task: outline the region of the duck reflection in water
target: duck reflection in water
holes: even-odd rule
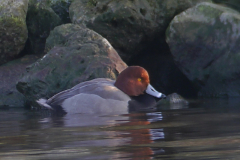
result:
[[[91,140],[72,142],[75,145],[83,146],[82,145],[90,146],[97,143],[101,146],[110,146],[115,148],[113,158],[126,157],[135,160],[148,159],[152,159],[156,155],[165,154],[165,150],[162,148],[155,147],[153,148],[148,146],[156,141],[160,141],[165,139],[164,128],[151,128],[152,124],[160,122],[163,118],[161,112],[149,112],[147,113],[132,113],[124,115],[101,116],[91,115],[84,114],[80,115],[79,114],[68,116],[68,114],[61,117],[53,117],[53,116],[46,118],[41,121],[43,128],[62,127],[85,127],[89,128],[97,126],[102,128],[98,131],[93,131],[105,136],[107,137],[105,139],[98,142]],[[79,134],[81,134],[81,128]],[[83,132],[82,134],[87,134]]]
[[[161,121],[163,117],[161,112],[155,112],[151,113],[134,113],[129,115],[129,122],[125,123],[119,124],[119,126],[127,128],[126,132],[129,134],[123,134],[120,136],[125,138],[128,137],[131,139],[126,143],[128,143],[128,147],[124,149],[123,150],[128,153],[129,153],[132,160],[136,160],[151,159],[156,155],[165,153],[165,150],[162,148],[152,148],[147,146],[150,144],[155,142],[153,141],[164,140],[165,138],[164,129],[162,128],[150,128],[150,124]],[[131,129],[128,128],[130,127]]]

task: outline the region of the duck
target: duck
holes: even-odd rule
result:
[[[106,78],[98,78],[80,83],[69,89],[60,92],[48,99],[42,98],[36,101],[39,105],[45,108],[49,109],[53,111],[62,111],[66,114],[73,114],[77,113],[84,114],[82,113],[95,114],[128,114],[131,110],[135,110],[137,108],[144,108],[156,104],[156,99],[166,98],[166,95],[154,89],[154,88],[150,83],[150,79],[147,70],[142,67],[138,66],[129,66],[119,74],[116,80],[117,81]]]

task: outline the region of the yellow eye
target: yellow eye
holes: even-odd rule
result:
[[[140,83],[142,79],[140,78],[138,78],[138,80]]]

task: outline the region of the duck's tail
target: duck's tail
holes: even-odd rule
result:
[[[53,110],[53,109],[50,105],[46,103],[47,101],[47,99],[45,99],[41,98],[41,99],[35,101],[38,103],[38,104],[46,108]]]

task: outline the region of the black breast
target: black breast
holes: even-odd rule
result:
[[[155,111],[156,109],[156,101],[154,97],[150,95],[146,94],[142,94],[144,95],[136,96],[132,96],[131,99],[128,104],[129,110],[129,112],[133,112],[150,111]]]

